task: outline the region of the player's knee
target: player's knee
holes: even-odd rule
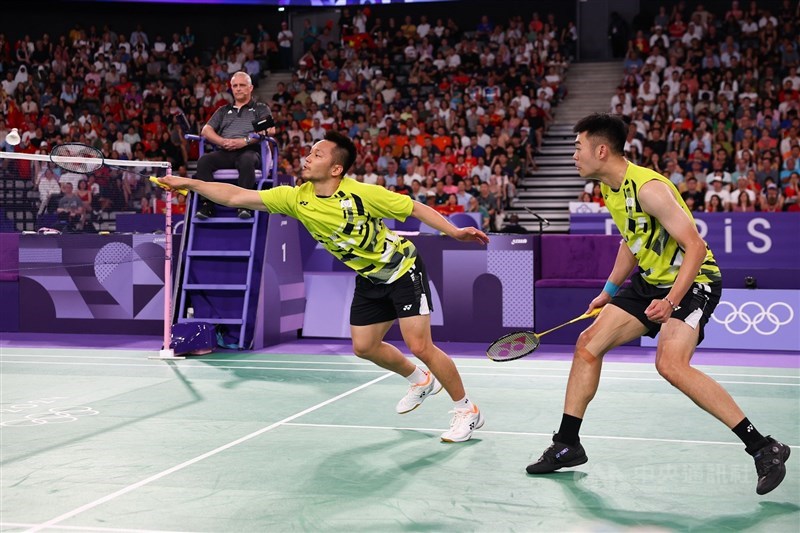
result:
[[[677,383],[688,368],[688,366],[670,359],[659,357],[656,358],[656,370],[664,379],[673,384]]]
[[[357,357],[369,360],[373,359],[378,349],[380,343],[376,343],[368,340],[359,340],[353,339],[353,352]]]
[[[425,361],[429,356],[432,352],[433,346],[432,342],[430,340],[420,339],[416,339],[407,341],[407,345],[412,354],[420,360]]]
[[[588,328],[583,331],[579,335],[575,346],[576,352],[581,349],[585,349],[594,336],[594,334],[591,329],[592,328]]]

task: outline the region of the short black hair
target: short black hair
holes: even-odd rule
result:
[[[602,138],[609,146],[612,152],[616,155],[623,155],[625,142],[627,137],[628,128],[622,116],[605,113],[594,113],[583,118],[573,127],[573,132],[577,134],[584,132],[589,136]]]
[[[332,142],[336,145],[332,151],[332,155],[335,163],[343,166],[342,178],[352,166],[356,159],[356,148],[351,139],[344,135],[335,131],[328,131],[325,135],[324,140]]]

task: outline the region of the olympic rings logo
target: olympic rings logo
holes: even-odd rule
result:
[[[794,310],[790,305],[784,302],[774,302],[765,309],[762,304],[752,301],[745,302],[738,308],[731,302],[724,301],[719,303],[711,318],[716,322],[724,326],[729,333],[736,335],[744,334],[752,329],[761,335],[767,336],[775,334],[781,327],[790,323],[794,318]],[[723,305],[730,309],[724,317],[717,317]]]
[[[0,426],[7,427],[22,427],[37,426],[47,424],[58,424],[76,422],[78,418],[99,415],[98,411],[88,406],[77,406],[65,408],[51,408],[44,412],[40,412],[29,414],[21,418],[0,421]],[[7,407],[0,408],[0,413],[19,413],[19,412],[40,407],[44,404],[52,403],[56,400],[64,398],[62,397],[55,397],[53,398],[44,398],[27,402],[11,405]]]

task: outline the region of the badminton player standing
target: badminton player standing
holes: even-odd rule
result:
[[[325,139],[314,144],[304,163],[302,176],[306,183],[298,187],[278,187],[263,191],[248,190],[232,185],[169,176],[161,179],[162,183],[174,189],[189,189],[216,203],[233,207],[282,213],[297,218],[328,251],[358,273],[350,318],[354,354],[409,379],[410,387],[396,407],[398,413],[403,414],[415,409],[429,396],[438,393],[443,386],[454,402],[454,413],[449,430],[440,436],[444,442],[462,442],[470,439],[474,430],[483,426],[484,419],[477,406],[468,398],[459,374],[452,360],[432,342],[430,322],[431,305],[429,285],[424,265],[413,243],[389,230],[382,221],[384,217],[405,220],[409,215],[458,240],[488,243],[487,235],[474,228],[456,228],[430,207],[378,186],[360,183],[344,176],[356,159],[356,149],[351,140],[335,132],[327,132]],[[411,352],[430,369],[430,373],[419,368],[383,339],[395,319],[399,319],[402,335]]]
[[[789,447],[759,432],[747,418],[729,394],[715,381],[689,364],[695,349],[703,338],[703,328],[721,297],[721,274],[712,253],[697,231],[691,214],[674,185],[656,172],[630,163],[622,154],[628,128],[621,118],[606,114],[592,114],[579,121],[573,130],[577,133],[573,158],[581,177],[599,180],[605,203],[623,237],[614,266],[604,289],[589,305],[589,310],[605,306],[595,322],[581,334],[577,342],[567,386],[563,418],[552,444],[537,461],[527,467],[528,474],[542,474],[585,463],[588,459],[578,436],[584,414],[598,387],[603,357],[609,350],[644,335],[653,337],[660,331],[656,355],[656,366],[658,373],[703,409],[728,426],[744,442],[746,451],[754,457],[758,478],[756,492],[764,495],[778,486],[785,476],[785,463],[790,453]],[[633,277],[631,287],[618,291],[637,265],[640,269]]]

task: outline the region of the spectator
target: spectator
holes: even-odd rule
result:
[[[755,212],[755,203],[748,194],[739,194],[737,199],[733,206],[732,211],[735,212]]]
[[[514,214],[511,214],[507,217],[507,221],[499,232],[503,233],[522,234],[526,234],[530,233],[524,226],[520,225],[518,215]]]
[[[712,196],[717,196],[721,202],[723,209],[730,204],[730,193],[725,187],[724,189],[722,179],[718,176],[710,176],[708,180],[710,188],[705,195],[704,202],[708,208]]]
[[[278,34],[277,38],[279,51],[280,67],[285,69],[290,68],[292,64],[293,42],[294,37],[293,32],[289,29],[288,22],[284,21],[281,24],[281,30]]]
[[[48,208],[51,198],[60,197],[62,191],[58,179],[58,177],[49,165],[45,166],[38,181],[37,186],[39,192],[40,204],[38,214],[44,213]]]
[[[79,231],[83,229],[85,213],[83,203],[79,197],[73,193],[73,183],[65,183],[62,187],[62,196],[59,200],[56,212],[58,215],[59,221],[64,227],[66,231]]]
[[[234,103],[219,108],[203,128],[201,135],[206,139],[217,145],[221,149],[204,155],[198,162],[197,171],[197,178],[206,181],[213,181],[213,171],[225,168],[235,168],[239,171],[238,183],[242,188],[253,189],[255,182],[255,169],[261,164],[259,147],[250,136],[254,131],[253,121],[271,120],[272,116],[269,108],[265,103],[255,102],[252,98],[253,87],[249,75],[243,72],[238,72],[231,77],[230,85],[234,96]],[[204,199],[196,215],[199,219],[206,219],[214,215],[213,204]],[[240,209],[238,214],[240,218],[250,218],[252,214],[250,210]],[[269,129],[268,134],[275,134],[274,128]]]
[[[724,202],[719,195],[713,194],[713,190],[710,195],[711,196],[707,196],[708,199],[706,203],[706,212],[712,213],[713,212],[724,212],[728,211]]]
[[[766,188],[764,193],[759,198],[758,209],[762,212],[781,212],[783,209],[783,198],[778,188],[774,183],[770,183]]]
[[[688,206],[689,204],[689,199],[691,199],[692,209],[694,211],[705,211],[705,196],[698,188],[698,182],[695,176],[688,173],[685,180],[685,190],[680,194]]]

